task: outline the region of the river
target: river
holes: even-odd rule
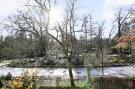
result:
[[[0,67],[0,73],[1,77],[3,75],[8,75],[6,74],[10,72],[12,75],[13,76],[20,76],[22,73],[27,72],[29,73],[27,74],[31,74],[35,72],[37,73],[37,76],[43,76],[48,78],[51,77],[49,78],[54,77],[60,77],[64,79],[68,79],[69,78],[68,69],[66,68],[16,68],[4,67]],[[104,70],[104,76],[118,77],[122,77],[135,76],[135,66],[124,66],[120,67],[105,67]],[[85,68],[73,68],[73,74],[76,79],[81,78],[87,77],[86,76],[87,73]],[[101,68],[94,68],[93,70],[92,68],[91,75],[95,77],[99,77],[103,75],[102,74]]]
[[[68,70],[67,68],[15,68],[7,67],[5,66],[11,62],[12,61],[4,61],[0,63],[0,76],[5,75],[6,75],[10,72],[12,75],[13,76],[19,76],[23,73],[29,72],[27,73],[30,75],[36,72],[37,76],[42,76],[48,78],[60,77],[64,79],[69,79],[69,75]],[[105,67],[103,70],[103,72],[104,76],[115,77],[122,77],[135,76],[135,65],[133,66],[128,66],[112,67]],[[86,69],[84,68],[74,68],[72,69],[74,77],[74,78],[79,79],[77,78],[81,79],[79,78],[85,78],[87,73]],[[95,77],[99,77],[102,76],[102,69],[100,68],[93,68],[91,72],[91,75]]]

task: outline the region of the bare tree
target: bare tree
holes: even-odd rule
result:
[[[122,35],[122,27],[130,17],[130,14],[128,13],[123,12],[122,9],[119,9],[119,10],[116,15],[114,23],[115,21],[117,24],[118,29],[117,27],[118,30],[118,37],[119,39]],[[120,48],[119,51],[119,55],[123,56],[122,55],[122,48]]]
[[[97,38],[98,42],[97,40],[98,53],[100,58],[101,58],[102,64],[102,77],[104,74],[103,69],[104,71],[103,67],[104,55],[104,47],[103,36],[104,26],[104,22],[101,23],[97,23],[97,29],[96,36],[98,39]]]
[[[87,53],[88,50],[88,46],[90,40],[91,50],[92,53],[92,47],[94,32],[94,24],[92,20],[92,16],[90,13],[89,15],[84,17],[83,20],[82,24],[81,31],[82,32],[84,33],[85,45],[85,50]]]
[[[84,34],[85,38],[84,36],[85,42],[85,51],[87,54],[88,49],[87,51],[88,47],[88,33],[89,33],[88,29],[87,25],[88,27],[88,16],[85,16],[83,20],[82,27],[81,29]]]
[[[75,16],[75,10],[74,12],[75,8],[75,0],[70,0],[72,1],[68,1],[67,4],[68,5],[67,8],[69,9],[67,9],[63,23],[64,24],[58,24],[58,26],[57,31],[58,29],[61,35],[60,37],[62,38],[59,39],[56,37],[50,34],[50,36],[56,40],[61,46],[66,57],[68,62],[68,67],[70,78],[71,86],[75,86],[74,81],[74,79],[72,71],[72,62],[71,62],[74,55],[75,50],[74,47],[75,49],[75,44],[77,40],[75,36],[75,19],[74,14]]]
[[[94,22],[92,21],[93,19],[91,14],[90,13],[89,22],[89,27],[90,31],[89,36],[90,34],[91,47],[91,53],[93,49],[92,50],[93,46],[93,42],[94,32],[95,34],[94,29]]]
[[[37,5],[26,5],[29,7],[34,6],[34,10],[30,8],[25,12],[19,12],[18,15],[9,18],[10,22],[10,24],[6,25],[7,28],[16,31],[16,32],[21,31],[34,34],[34,36],[38,38],[43,47],[45,53],[45,50],[46,52],[43,42],[42,44],[43,36],[45,35],[49,36],[57,42],[58,42],[60,46],[61,46],[64,53],[67,59],[68,64],[68,68],[70,77],[71,86],[75,86],[74,81],[72,70],[72,63],[71,61],[73,57],[74,53],[75,41],[77,41],[75,35],[74,31],[75,21],[74,15],[75,5],[75,1],[77,0],[73,0],[66,2],[67,4],[67,8],[68,8],[65,16],[63,24],[62,23],[58,23],[56,27],[52,29],[60,32],[60,38],[56,37],[55,36],[51,34],[49,30],[52,28],[48,27],[50,26],[50,11],[53,7],[52,6],[51,0],[34,0],[36,4]],[[54,3],[56,3],[55,1]]]

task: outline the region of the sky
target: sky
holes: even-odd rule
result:
[[[99,22],[103,20],[105,21],[105,36],[106,34],[106,37],[109,32],[111,28],[111,24],[115,13],[119,7],[127,7],[131,5],[135,4],[135,0],[78,0],[78,7],[80,11],[80,14],[87,14],[91,12],[93,16],[93,18],[95,21],[99,21]],[[1,22],[5,19],[10,15],[15,13],[18,8],[21,9],[23,6],[26,0],[0,0],[0,22]],[[0,34],[6,35],[7,33],[4,31],[0,31]]]

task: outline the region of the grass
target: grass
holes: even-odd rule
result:
[[[100,77],[102,78],[94,78],[94,80],[92,84],[93,87],[94,85],[94,88],[92,89],[132,89],[134,88],[130,88],[128,84],[130,83],[128,82],[132,79],[130,78],[120,78],[114,77],[116,78],[112,77],[102,77],[104,78]],[[35,89],[85,89],[85,85],[88,83],[84,80],[75,80],[75,83],[76,87],[74,88],[70,88],[70,81],[68,80],[61,80],[58,82],[55,80],[51,80],[37,79],[36,82],[36,86],[37,88]],[[87,89],[89,89],[88,87]]]
[[[61,80],[59,83],[53,80],[39,80],[36,82],[37,84],[38,89],[40,86],[53,87],[69,87],[70,85],[70,81],[68,80]],[[79,80],[75,81],[76,88],[77,87],[84,87],[86,83],[86,81],[80,81]]]
[[[133,89],[131,88],[130,88],[128,84],[129,80],[129,79],[112,77],[105,77],[103,78],[95,78],[93,82],[94,89]],[[44,82],[40,80],[36,83],[38,84],[38,88],[40,89],[71,89],[66,87],[70,87],[70,82],[68,80],[64,80],[60,81],[59,85],[54,85],[56,84],[55,82],[53,86],[52,83],[54,82],[48,82],[48,84],[46,80],[46,83],[44,80]],[[74,89],[85,89],[85,87],[84,87],[86,83],[86,81],[82,81],[79,80],[75,81],[76,87],[79,87]],[[43,88],[43,87],[47,87],[45,88]],[[42,87],[42,88],[39,88],[41,87]]]

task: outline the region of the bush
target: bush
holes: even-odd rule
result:
[[[130,89],[128,83],[128,79],[121,78],[113,77],[99,77],[101,78],[96,78],[94,82],[95,89]]]
[[[0,89],[1,89],[3,85],[2,80],[2,78],[0,78]]]
[[[10,72],[5,76],[1,76],[0,79],[0,88],[2,88],[4,86],[3,81],[8,81],[12,80],[12,76]]]

